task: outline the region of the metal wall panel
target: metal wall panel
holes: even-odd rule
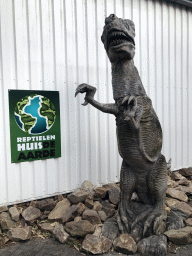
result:
[[[9,204],[48,196],[71,191],[80,186],[86,178],[94,184],[118,181],[121,163],[117,148],[115,126],[115,118],[100,112],[90,106],[85,107],[81,106],[84,96],[73,97],[78,84],[85,82],[97,87],[96,99],[100,102],[113,102],[111,83],[111,67],[100,39],[104,24],[104,18],[113,12],[119,17],[132,19],[136,26],[136,49],[135,64],[138,69],[147,92],[160,119],[164,134],[163,152],[168,160],[172,157],[172,169],[192,166],[192,155],[190,151],[192,144],[192,61],[192,10],[175,4],[156,0],[52,0],[0,0],[0,118],[1,122],[0,131],[0,138],[1,142],[0,153],[1,158],[0,165],[1,178],[0,183],[0,204]],[[15,164],[11,163],[9,126],[8,89],[60,90],[62,158],[43,160]]]

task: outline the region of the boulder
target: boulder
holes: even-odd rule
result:
[[[66,198],[63,200],[58,202],[55,207],[50,213],[48,216],[48,220],[53,221],[60,221],[62,217],[63,213],[64,212],[65,212],[67,208],[69,208],[71,204],[70,203]]]
[[[102,209],[105,213],[107,216],[107,218],[111,217],[115,214],[115,210],[114,205],[110,204],[111,203],[107,200],[105,200],[101,202],[102,208]]]
[[[167,195],[173,198],[179,199],[181,201],[188,202],[188,198],[186,194],[184,192],[176,190],[177,189],[172,188],[168,188],[166,192]]]
[[[63,213],[61,218],[62,222],[62,223],[66,223],[65,222],[73,220],[77,215],[81,215],[85,208],[85,205],[82,203],[80,203],[76,205],[73,205],[67,208]]]
[[[85,190],[84,191],[88,192],[89,195],[93,197],[94,195],[94,187],[92,183],[90,181],[86,180],[85,180],[81,187],[81,190]]]
[[[177,212],[171,211],[167,218],[167,230],[175,229],[173,230],[175,230],[183,228],[185,226],[184,223],[183,218],[176,213]]]
[[[112,241],[117,238],[119,234],[119,230],[118,225],[116,221],[116,219],[112,218],[110,218],[106,220],[103,225],[102,230],[102,235],[107,238],[111,240]]]
[[[70,235],[66,232],[65,231],[63,225],[59,223],[56,223],[54,228],[52,232],[52,233],[57,240],[61,243],[64,243],[68,242],[69,236]]]
[[[64,228],[68,234],[69,233],[71,236],[76,237],[84,237],[88,234],[93,234],[94,232],[94,227],[89,221],[85,220],[81,220],[77,222],[73,221],[69,222],[67,222],[64,227]]]
[[[87,191],[79,189],[76,190],[72,193],[67,196],[68,199],[74,204],[76,204],[80,202],[85,202],[86,199],[89,194]]]
[[[12,220],[17,221],[15,222],[19,221],[19,218],[20,214],[17,208],[15,206],[10,208],[9,207],[9,212],[11,216]]]
[[[170,241],[176,244],[181,245],[185,245],[191,243],[192,243],[192,227],[187,226],[181,229],[175,230],[171,230],[167,231],[164,233],[168,238]]]
[[[101,224],[101,220],[97,212],[93,210],[85,210],[83,213],[82,218],[89,221],[92,225]]]
[[[94,204],[92,197],[90,197],[88,196],[85,201],[85,206],[91,209],[93,208]]]
[[[82,217],[80,216],[78,216],[74,218],[74,221],[77,222],[82,220]]]
[[[44,199],[36,202],[36,207],[42,211],[46,211],[45,210],[49,211],[53,210],[54,206],[55,208],[56,202],[52,199],[54,198],[46,198],[48,199]]]
[[[37,208],[30,206],[29,207],[25,209],[22,213],[22,215],[25,220],[25,221],[32,222],[39,218],[41,215],[41,211]]]
[[[120,198],[120,188],[118,186],[114,185],[112,186],[111,186],[108,192],[109,194],[109,199],[112,204],[117,205],[118,205]]]
[[[104,237],[100,237],[93,235],[87,234],[82,244],[82,250],[88,252],[92,254],[102,254],[106,253],[110,250],[112,246],[112,242],[108,239]]]
[[[192,226],[192,218],[189,218],[185,220],[186,225],[188,226]]]
[[[4,212],[8,211],[8,207],[4,205],[2,206],[0,206],[0,213],[3,212]]]
[[[154,235],[147,238],[142,239],[138,244],[137,247],[139,252],[143,255],[148,256],[153,256],[151,255],[158,256],[166,256],[167,254],[167,240],[166,236],[162,235],[156,236],[158,235]]]
[[[183,168],[178,170],[178,172],[182,175],[186,177],[188,177],[192,176],[192,167],[188,168]]]
[[[43,223],[38,223],[38,227],[44,232],[52,232],[54,228],[54,226],[53,226],[49,223],[45,222]]]
[[[13,221],[10,216],[7,212],[2,212],[0,215],[0,224],[2,229],[5,230],[9,230],[11,228],[15,228],[16,226],[16,222]]]
[[[187,179],[177,171],[174,171],[170,173],[170,176],[172,180],[177,180],[175,181],[184,180]]]
[[[179,200],[171,198],[166,198],[165,200],[165,204],[169,207],[170,207],[180,202]]]
[[[192,207],[188,204],[184,202],[180,202],[176,203],[177,204],[171,206],[170,208],[175,212],[177,213],[177,215],[182,217],[183,219],[188,218],[192,216]]]
[[[102,208],[102,206],[100,202],[99,201],[95,201],[93,206],[93,210],[97,211],[97,212],[101,210]]]
[[[136,243],[132,237],[128,234],[122,234],[117,238],[115,239],[113,243],[114,247],[114,250],[121,253],[128,254],[133,254],[137,251],[137,247]]]
[[[98,214],[102,222],[103,220],[103,222],[106,221],[107,217],[106,213],[103,211],[98,211]]]
[[[62,194],[59,194],[59,196],[58,194],[56,198],[58,202],[64,200],[64,198]]]
[[[103,187],[98,187],[96,188],[95,189],[95,198],[103,198],[101,199],[105,198],[107,192],[107,188]]]
[[[177,190],[184,192],[186,195],[192,195],[192,185],[190,181],[190,184],[187,186],[178,186]]]
[[[20,227],[12,228],[9,230],[7,234],[10,240],[13,241],[17,242],[21,240],[23,241],[26,240],[30,239],[31,235],[31,233],[32,227],[30,226],[26,226],[24,227]]]

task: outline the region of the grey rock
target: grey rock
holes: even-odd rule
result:
[[[8,211],[8,207],[4,205],[2,206],[0,206],[0,213],[3,212],[4,212]]]
[[[169,230],[174,229],[174,230],[183,228],[185,226],[184,223],[183,218],[176,213],[177,212],[171,211],[169,215],[168,214],[167,223],[167,230]]]
[[[98,211],[98,214],[102,222],[103,220],[103,222],[106,221],[107,217],[106,213],[103,211]]]
[[[43,223],[38,223],[38,227],[44,232],[52,232],[54,230],[54,226],[53,226],[49,223],[45,222]]]
[[[19,218],[20,214],[16,207],[15,206],[10,208],[9,207],[9,212],[11,216],[12,220],[17,221],[19,221]]]
[[[114,205],[110,204],[111,203],[107,200],[105,200],[101,202],[102,208],[102,210],[106,213],[107,217],[107,218],[111,217],[115,214],[115,210]]]
[[[66,223],[64,227],[64,228],[68,234],[69,233],[71,236],[76,237],[84,237],[88,234],[93,234],[94,232],[94,227],[89,221],[85,220],[80,220],[82,221],[74,222],[76,221],[68,222]]]
[[[52,232],[54,236],[60,243],[64,243],[68,242],[69,236],[69,234],[67,232],[66,233],[62,224],[56,223],[56,224]]]
[[[85,202],[86,199],[89,194],[89,193],[83,190],[79,189],[76,190],[72,193],[67,196],[68,199],[74,204],[76,204],[80,202]]]
[[[82,218],[89,221],[92,225],[101,224],[101,220],[97,212],[93,210],[85,210],[83,213]]]
[[[107,238],[111,240],[112,241],[117,238],[119,234],[119,230],[118,225],[115,219],[114,218],[110,218],[106,220],[103,225],[102,230],[102,235]]]
[[[172,180],[177,180],[175,181],[184,180],[187,179],[177,171],[174,171],[170,173],[170,176]]]
[[[49,211],[53,210],[54,206],[55,208],[56,202],[51,198],[46,198],[48,199],[41,200],[36,202],[36,207],[41,210],[43,211],[45,210]]]
[[[2,229],[5,230],[9,230],[11,228],[15,228],[16,226],[16,222],[13,221],[10,216],[7,212],[2,212],[0,215],[0,224]]]
[[[62,222],[62,223],[66,223],[65,222],[73,220],[77,215],[81,215],[85,208],[85,205],[82,203],[80,203],[76,205],[73,205],[67,208],[63,213],[61,218]]]
[[[136,243],[132,237],[128,234],[122,234],[117,238],[115,239],[113,243],[115,251],[126,254],[132,254],[136,252],[137,251],[137,247]]]
[[[29,207],[25,209],[22,213],[22,215],[25,220],[25,221],[32,222],[39,218],[41,215],[41,211],[37,208],[30,206]]]
[[[171,230],[167,231],[164,233],[168,238],[169,240],[175,244],[184,245],[191,243],[192,243],[192,227],[187,226],[181,229],[175,230]]]
[[[166,192],[167,195],[173,198],[179,199],[181,201],[188,202],[188,198],[186,194],[182,191],[179,191],[173,188],[168,188]]]
[[[55,207],[50,213],[48,216],[48,220],[53,221],[61,221],[61,220],[63,213],[64,212],[65,212],[67,208],[69,208],[71,204],[70,203],[67,199],[65,199],[63,200],[58,202]]]
[[[165,200],[165,204],[169,207],[170,207],[180,202],[179,200],[171,198],[166,198]]]
[[[120,197],[120,188],[118,186],[114,185],[112,186],[111,187],[108,192],[109,194],[109,199],[111,203],[117,205],[119,203]]]
[[[166,236],[162,235],[158,236],[154,235],[147,238],[143,239],[139,242],[137,246],[138,250],[142,255],[151,256],[166,256],[167,254],[167,240]]]
[[[81,187],[81,190],[83,190],[87,192],[88,192],[89,195],[94,196],[94,187],[92,183],[90,181],[86,180],[85,180]]]
[[[95,254],[101,254],[106,253],[110,250],[112,246],[112,242],[108,239],[104,237],[100,237],[93,235],[87,234],[82,244],[82,250],[83,250],[90,253]]]
[[[99,201],[95,201],[93,206],[93,210],[97,211],[97,212],[101,210],[102,208],[102,206],[100,202]]]
[[[26,227],[21,227],[11,228],[8,232],[7,234],[10,240],[13,241],[17,242],[21,240],[26,240],[30,239],[31,235],[31,233],[32,227],[30,226],[24,226]]]

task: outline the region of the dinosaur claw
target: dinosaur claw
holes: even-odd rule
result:
[[[123,99],[122,104],[124,104],[127,100],[128,102],[129,96],[127,96]]]
[[[89,103],[86,101],[85,102],[81,104],[81,105],[85,106]]]
[[[128,105],[129,105],[131,101],[135,99],[135,97],[134,96],[130,96],[128,100]]]

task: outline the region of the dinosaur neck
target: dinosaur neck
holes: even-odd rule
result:
[[[128,95],[135,95],[133,96],[145,95],[146,93],[141,81],[139,74],[134,64],[133,60],[131,60],[124,62],[112,63],[112,76],[113,96],[115,100],[124,97]]]

